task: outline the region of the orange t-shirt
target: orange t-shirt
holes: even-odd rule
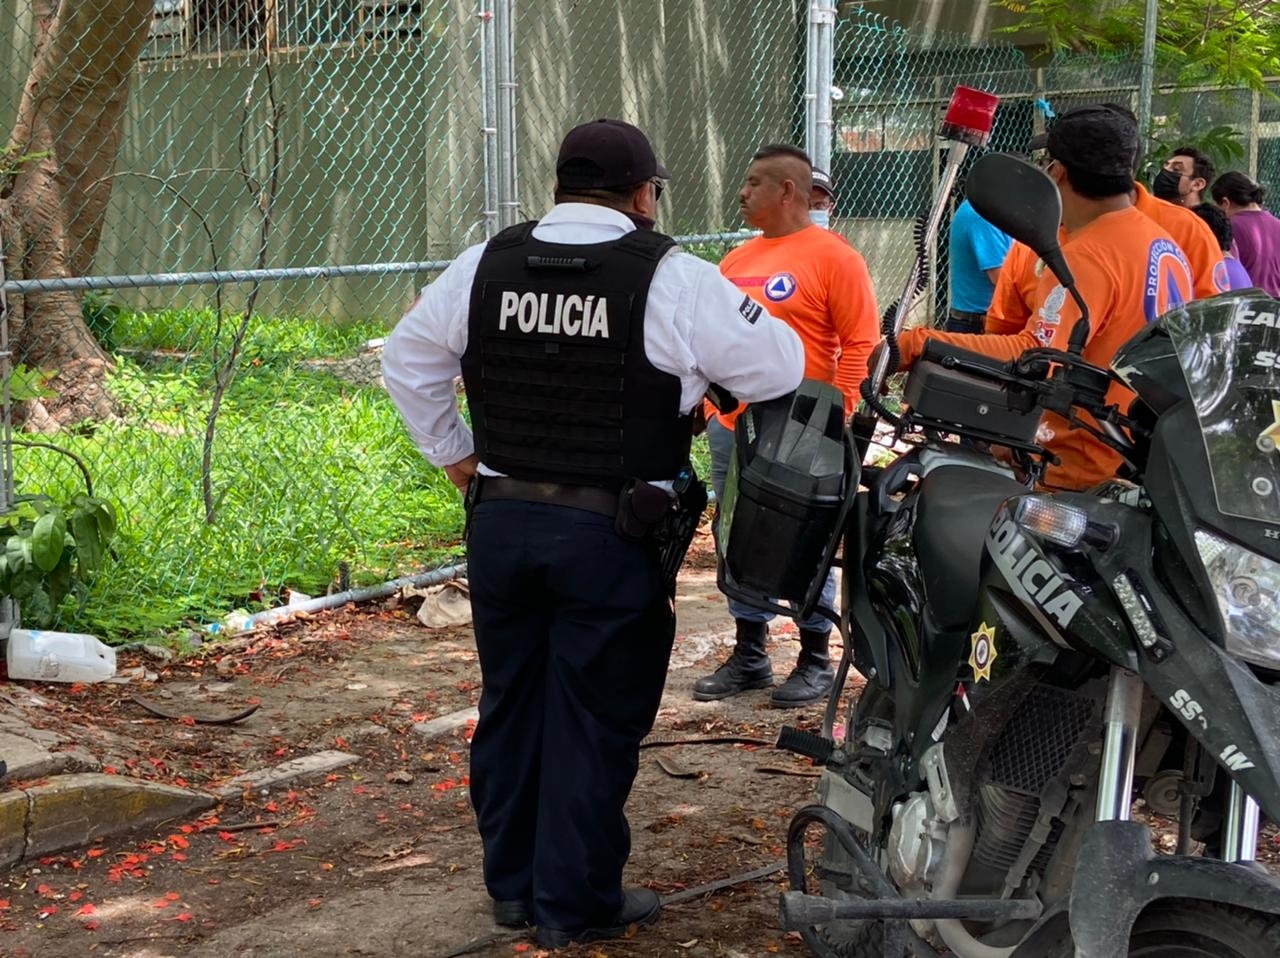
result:
[[[1229,284],[1223,255],[1216,238],[1206,222],[1190,209],[1154,197],[1140,184],[1136,184],[1136,208],[1163,228],[1183,251],[1191,268],[1194,284],[1194,298],[1198,299],[1210,297],[1229,290]]]
[[[1195,298],[1200,300],[1229,290],[1224,259],[1213,232],[1200,217],[1190,210],[1152,196],[1142,184],[1136,184],[1135,208],[1165,230],[1183,251],[1192,271]],[[985,327],[987,334],[1013,334],[1021,331],[1033,314],[1032,306],[1043,268],[1037,255],[1023,244],[1015,242],[1001,268]]]
[[[869,355],[880,338],[878,313],[871,279],[864,259],[842,236],[814,225],[788,235],[774,238],[757,237],[730,251],[720,264],[721,273],[774,316],[787,322],[801,337],[805,352],[805,377],[834,384],[844,394],[846,415],[853,413],[861,382],[866,378]],[[722,424],[730,428],[738,412],[717,416]]]
[[[1007,335],[1019,333],[1025,328],[1032,313],[1032,306],[1043,268],[1037,254],[1029,247],[1019,242],[1014,242],[999,272],[992,301],[988,309],[985,329],[985,333]]]
[[[1081,294],[1090,308],[1091,331],[1083,356],[1096,366],[1107,367],[1117,350],[1143,327],[1171,307],[1190,300],[1192,291],[1191,269],[1176,242],[1151,219],[1132,207],[1102,215],[1070,236],[1062,248]],[[1014,360],[1028,350],[1044,346],[1065,350],[1079,313],[1078,305],[1052,273],[1046,270],[1037,288],[1035,320],[1015,335],[980,335],[947,333],[931,329],[914,329],[901,336],[900,346],[904,367],[913,363],[930,337],[999,359]],[[1044,485],[1051,488],[1085,489],[1114,476],[1121,462],[1120,455],[1082,429],[1071,429],[1065,420],[1052,413],[1044,413],[1039,440],[1062,461],[1047,469]],[[1125,409],[1134,395],[1118,383],[1112,383],[1107,399]]]

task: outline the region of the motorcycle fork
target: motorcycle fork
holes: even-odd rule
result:
[[[1231,862],[1254,861],[1256,857],[1257,840],[1259,828],[1259,806],[1244,790],[1238,782],[1231,781],[1223,824],[1222,856],[1225,861]]]
[[[1131,817],[1133,784],[1136,764],[1136,745],[1138,736],[1144,685],[1136,673],[1112,666],[1105,710],[1105,730],[1096,811],[1096,821],[1128,821]]]
[[[1105,712],[1105,732],[1096,811],[1096,821],[1128,821],[1131,817],[1133,783],[1136,764],[1136,746],[1139,730],[1144,683],[1135,673],[1116,667],[1112,667]],[[1259,805],[1244,790],[1238,782],[1231,781],[1223,822],[1222,857],[1226,862],[1255,861],[1260,819]]]

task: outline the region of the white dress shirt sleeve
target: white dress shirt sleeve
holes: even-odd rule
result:
[[[682,382],[681,410],[686,413],[701,401],[709,383],[719,384],[743,402],[762,401],[780,396],[796,388],[803,377],[804,355],[802,340],[787,324],[775,318],[721,275],[716,266],[684,252],[673,252],[660,265],[650,289],[645,338],[646,354],[656,368],[679,376]]]
[[[438,467],[454,464],[474,453],[474,440],[459,412],[454,382],[459,373],[461,358],[467,347],[469,303],[473,279],[484,247],[478,244],[462,253],[436,280],[426,287],[395,327],[384,346],[382,368],[385,386],[404,420],[411,438],[427,460]]]

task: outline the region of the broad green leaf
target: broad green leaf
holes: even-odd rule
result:
[[[15,576],[21,576],[32,564],[30,539],[24,536],[13,536],[5,542],[5,552],[10,569]]]
[[[100,568],[105,551],[105,543],[101,532],[97,515],[81,511],[73,513],[71,524],[71,531],[75,541],[77,560],[83,573],[94,573]]]
[[[101,534],[104,548],[114,536],[117,529],[117,515],[114,507],[108,500],[95,500],[95,511],[98,527]]]
[[[37,520],[31,533],[31,552],[34,563],[42,572],[48,572],[55,568],[63,555],[67,530],[65,517],[61,511],[55,509],[46,513]]]

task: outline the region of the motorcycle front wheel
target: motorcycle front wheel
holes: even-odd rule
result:
[[[1128,958],[1274,958],[1280,954],[1280,917],[1268,915],[1205,901],[1170,899],[1154,903],[1142,912],[1135,923],[1130,938]],[[1074,948],[1068,941],[1051,958],[1074,958]]]

